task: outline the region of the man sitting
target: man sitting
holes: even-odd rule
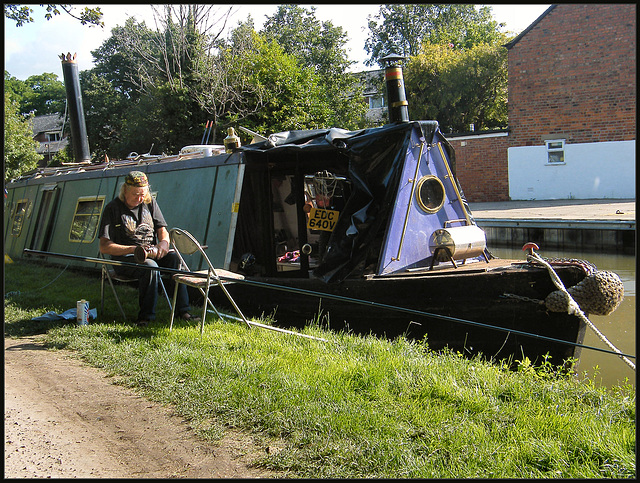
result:
[[[141,264],[150,267],[161,267],[177,269],[180,263],[179,257],[170,247],[167,225],[158,205],[151,195],[148,179],[145,173],[138,171],[132,171],[126,175],[118,196],[107,205],[102,216],[99,232],[100,236],[99,249],[102,254],[110,255],[112,259],[135,264],[134,253],[137,247],[142,247],[150,254]],[[160,271],[126,266],[114,266],[116,273],[125,276],[138,279],[139,301],[138,326],[145,326],[154,319],[158,293]],[[176,305],[176,313],[184,320],[200,320],[189,313],[189,300],[186,286],[179,284]],[[167,287],[171,294],[175,285],[171,278]]]

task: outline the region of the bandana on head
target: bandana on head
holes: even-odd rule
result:
[[[132,171],[126,175],[125,179],[125,183],[130,186],[141,187],[148,186],[148,180],[146,174],[142,172],[138,171]]]

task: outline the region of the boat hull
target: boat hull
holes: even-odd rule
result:
[[[485,359],[518,361],[528,357],[533,363],[542,363],[548,355],[552,364],[561,365],[567,358],[579,358],[579,345],[583,341],[585,325],[578,317],[564,313],[549,312],[539,301],[555,289],[547,271],[527,264],[513,264],[492,270],[481,269],[451,270],[439,273],[347,279],[337,284],[328,284],[315,279],[247,278],[247,283],[234,283],[227,286],[229,292],[246,316],[273,316],[276,324],[281,327],[300,328],[315,320],[328,329],[393,338],[403,336],[418,340],[425,339],[430,349],[437,350],[447,348],[471,356],[480,354]],[[564,267],[556,272],[568,287],[584,279],[584,272],[574,267]],[[215,303],[227,307],[223,293],[212,293]],[[521,298],[508,297],[504,294],[515,294]],[[308,291],[319,295],[309,295],[302,291]]]

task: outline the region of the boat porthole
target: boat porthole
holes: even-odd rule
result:
[[[428,213],[436,213],[443,207],[445,198],[445,189],[443,184],[440,179],[433,175],[427,175],[420,178],[417,185],[416,194],[418,203],[421,208]]]

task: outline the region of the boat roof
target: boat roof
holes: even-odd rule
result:
[[[413,121],[409,122],[399,122],[378,127],[352,131],[339,128],[307,130],[293,130],[269,135],[267,140],[241,147],[242,151],[266,151],[278,148],[304,149],[324,147],[345,147],[353,142],[369,136],[382,136],[388,133],[399,131],[410,131],[416,127],[422,130],[423,136],[427,143],[431,142],[435,133],[439,128],[438,121]]]

